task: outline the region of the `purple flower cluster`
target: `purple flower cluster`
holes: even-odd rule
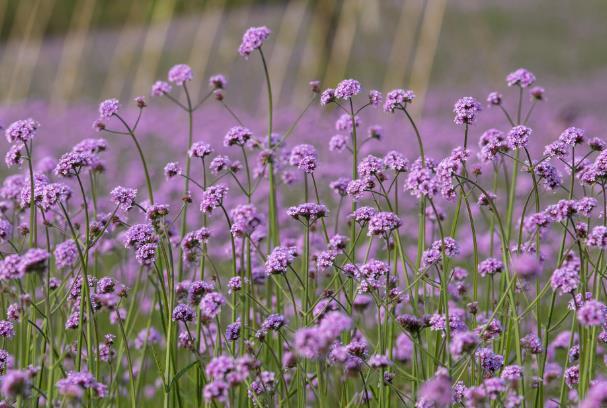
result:
[[[256,49],[259,49],[267,39],[271,33],[271,30],[264,26],[259,27],[252,27],[247,30],[244,34],[238,51],[240,55],[246,58]]]

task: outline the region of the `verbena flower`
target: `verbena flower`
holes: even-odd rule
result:
[[[476,116],[482,109],[481,105],[475,98],[471,97],[463,97],[455,103],[453,111],[455,114],[454,122],[457,124],[473,124],[476,120]]]
[[[200,211],[204,213],[212,213],[213,210],[221,206],[226,195],[228,191],[228,187],[224,184],[218,184],[213,186],[208,187],[203,193],[200,206]]]
[[[258,27],[252,27],[246,30],[242,38],[242,41],[239,47],[239,54],[245,58],[249,56],[255,49],[259,49],[267,39],[271,33],[271,30],[264,26]]]
[[[191,81],[193,76],[191,68],[185,64],[179,64],[174,66],[169,70],[168,75],[168,80],[178,86],[183,86],[186,82]]]
[[[534,83],[536,79],[534,75],[529,71],[523,68],[520,68],[512,72],[507,75],[506,80],[508,86],[518,86],[522,88],[526,88],[530,86]]]
[[[398,89],[394,89],[387,93],[384,104],[384,111],[392,113],[398,109],[405,109],[407,105],[412,102],[415,98],[415,94],[410,90]]]
[[[5,133],[6,138],[9,143],[14,143],[18,142],[27,143],[35,137],[37,129],[40,127],[40,124],[32,118],[27,118],[29,119],[19,120],[11,124],[6,128]]]
[[[356,80],[352,79],[345,79],[338,84],[335,89],[334,93],[336,98],[340,99],[345,100],[349,99],[361,92],[361,87],[360,83]]]

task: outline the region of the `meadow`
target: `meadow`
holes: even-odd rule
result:
[[[218,406],[409,406],[413,407],[566,406],[595,407],[607,403],[604,345],[607,341],[606,272],[607,224],[607,143],[599,136],[605,120],[571,105],[586,96],[585,91],[560,88],[558,100],[532,71],[516,67],[497,83],[474,83],[471,94],[431,93],[421,121],[414,89],[384,89],[348,77],[330,85],[311,80],[300,97],[302,108],[276,103],[264,48],[273,41],[271,29],[261,26],[248,29],[235,53],[263,87],[263,110],[254,111],[238,106],[245,94],[222,73],[203,79],[188,65],[176,63],[163,78],[149,84],[149,94],[128,100],[105,99],[95,108],[84,102],[57,113],[40,102],[2,108],[7,171],[0,188],[0,391],[4,406],[135,406],[143,400],[163,407]],[[204,85],[208,88],[196,99],[189,90]]]

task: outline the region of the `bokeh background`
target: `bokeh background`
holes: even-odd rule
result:
[[[0,0],[0,126],[22,117],[35,116],[53,136],[53,148],[90,135],[98,101],[115,96],[124,102],[138,95],[147,95],[154,80],[164,78],[169,67],[177,63],[191,64],[197,77],[190,87],[196,96],[208,91],[207,76],[220,72],[230,77],[230,105],[247,117],[259,116],[267,109],[259,61],[245,61],[236,53],[243,31],[251,25],[268,25],[274,32],[266,46],[277,104],[285,111],[296,112],[308,102],[307,81],[318,78],[325,88],[346,77],[358,78],[366,89],[412,88],[418,96],[413,108],[424,125],[432,128],[432,121],[450,124],[450,111],[456,98],[469,94],[482,100],[491,89],[504,89],[504,76],[521,65],[533,71],[547,91],[548,109],[536,115],[560,126],[572,123],[600,131],[607,99],[607,54],[604,42],[607,37],[607,1],[599,0],[279,0]]]
[[[250,94],[248,100],[253,106],[259,83],[246,77],[250,67],[243,64],[236,51],[242,33],[248,26],[265,24],[275,31],[268,50],[273,78],[282,103],[297,102],[297,90],[313,77],[331,85],[345,76],[357,77],[361,82],[385,89],[398,86],[414,87],[419,94],[444,87],[462,87],[499,81],[512,68],[523,65],[536,72],[547,86],[562,84],[584,86],[588,81],[604,79],[607,57],[604,41],[607,36],[607,2],[600,0],[570,1],[566,0],[279,0],[4,0],[0,2],[0,79],[1,99],[4,104],[30,100],[44,100],[56,106],[111,96],[124,98],[148,92],[151,81],[161,76],[176,61],[190,64],[201,77],[220,71],[240,80]]]

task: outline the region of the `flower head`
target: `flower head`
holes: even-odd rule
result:
[[[19,142],[26,143],[35,137],[36,132],[40,125],[38,122],[31,118],[23,120],[19,120],[13,123],[6,128],[5,133],[6,138],[9,143],[14,143]]]
[[[534,83],[536,79],[533,73],[523,68],[520,68],[507,75],[506,79],[508,86],[512,87],[513,86],[518,86],[522,88],[526,88],[530,86]]]
[[[118,112],[120,108],[120,104],[118,99],[109,99],[101,102],[99,106],[99,113],[100,117],[105,119],[110,118]]]
[[[168,75],[168,80],[176,85],[181,86],[185,84],[185,82],[190,81],[193,77],[191,68],[185,64],[179,64],[174,66],[169,70]]]
[[[455,114],[454,122],[457,124],[471,124],[475,122],[477,113],[483,109],[480,104],[474,97],[463,97],[455,103],[453,111]]]
[[[240,55],[246,58],[256,49],[259,49],[267,39],[271,33],[270,29],[264,26],[258,27],[252,27],[247,29],[243,36],[242,41],[239,47],[239,51]]]

